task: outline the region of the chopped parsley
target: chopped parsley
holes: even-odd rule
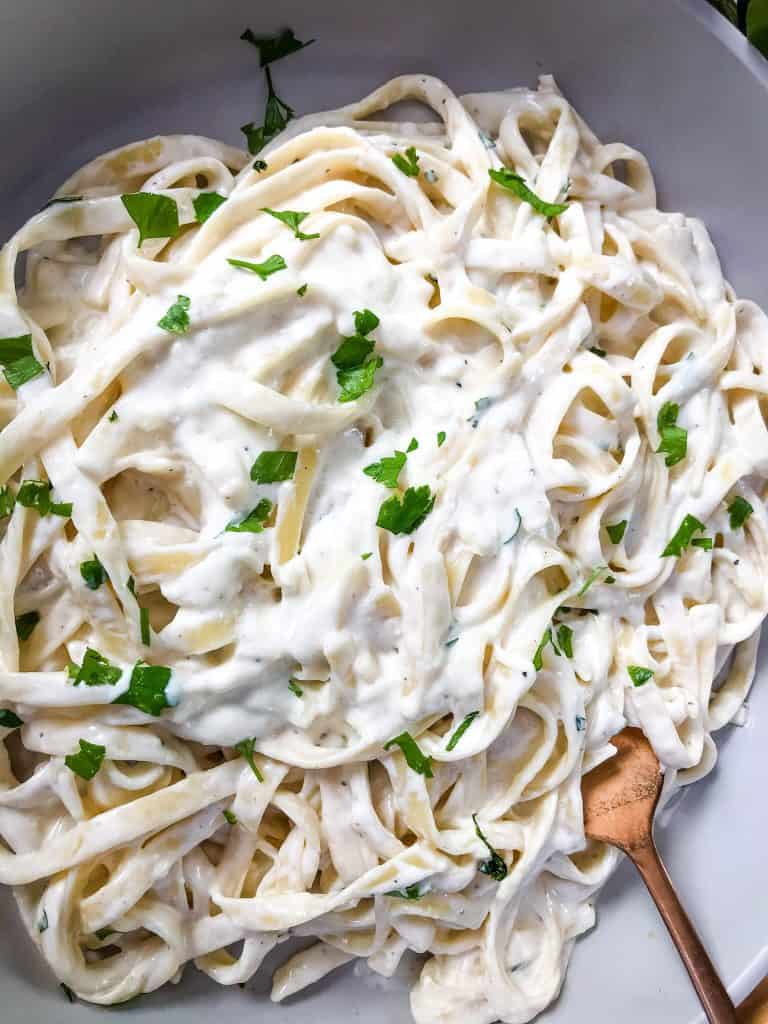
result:
[[[0,709],[0,727],[8,729],[14,729],[19,728],[24,724],[22,719],[17,716],[14,712],[8,709]]]
[[[564,623],[558,626],[556,634],[558,644],[561,652],[568,658],[573,658],[573,629]]]
[[[171,678],[172,671],[169,667],[154,665],[149,665],[140,660],[135,664],[130,679],[128,689],[111,703],[130,705],[151,716],[158,717],[165,708],[172,706],[167,697],[166,690]]]
[[[303,697],[303,690],[297,681],[293,678],[291,678],[288,685],[288,688],[295,696],[300,698]]]
[[[89,589],[95,591],[102,585],[107,582],[108,577],[106,571],[95,552],[91,560],[83,561],[80,565],[80,574]]]
[[[16,499],[11,489],[7,486],[0,487],[0,519],[10,515],[13,511]]]
[[[657,417],[657,427],[661,438],[657,453],[665,453],[665,464],[670,467],[680,462],[687,456],[687,431],[677,426],[677,419],[679,412],[678,403],[666,402],[662,405]]]
[[[421,892],[419,883],[414,883],[402,889],[398,889],[387,891],[383,894],[393,898],[398,898],[408,900],[417,900],[423,897],[424,893]]]
[[[262,451],[255,461],[250,471],[250,477],[252,481],[263,484],[285,481],[293,478],[297,461],[297,452],[284,450]]]
[[[40,620],[40,615],[38,611],[33,610],[15,617],[15,625],[17,636],[20,642],[24,642],[30,637]]]
[[[149,611],[146,607],[140,606],[139,610],[140,618],[140,635],[142,644],[146,646],[150,646],[151,638]]]
[[[394,534],[410,534],[422,524],[434,507],[435,497],[427,484],[417,487],[409,487],[401,498],[396,495],[390,496],[380,507],[376,523],[380,527],[388,530]]]
[[[472,818],[475,827],[476,835],[485,845],[490,855],[489,859],[481,863],[479,867],[480,872],[489,876],[495,880],[502,881],[508,875],[508,870],[504,861],[498,853],[490,844],[478,825],[477,819],[477,815],[473,813]]]
[[[264,782],[264,778],[256,763],[254,758],[255,738],[247,738],[235,744],[235,749],[239,754],[245,758],[254,774],[259,782]]]
[[[265,36],[255,34],[250,28],[246,28],[239,38],[258,48],[260,61],[260,67],[264,68],[278,60],[302,49],[314,43],[314,38],[304,42],[297,39],[292,29],[286,28],[277,34]]]
[[[249,122],[241,127],[241,131],[245,134],[249,152],[253,155],[257,154],[286,127],[288,123],[294,116],[294,110],[277,95],[274,89],[270,68],[266,66],[265,70],[267,89],[267,100],[265,108],[263,125],[257,126],[255,122]]]
[[[688,513],[683,519],[680,526],[668,543],[662,552],[661,557],[680,557],[685,549],[690,545],[695,533],[704,532],[705,526],[694,516]]]
[[[291,229],[294,233],[295,238],[301,241],[315,239],[320,237],[320,233],[306,234],[300,230],[301,223],[310,215],[309,212],[293,211],[289,210],[283,211],[277,211],[270,208],[262,208],[261,212],[265,213],[280,221]]]
[[[452,751],[457,745],[474,720],[479,716],[480,711],[473,711],[468,714],[452,734],[446,747],[446,751]]]
[[[123,674],[120,668],[112,664],[95,649],[88,647],[85,652],[81,666],[70,666],[70,674],[75,686],[84,683],[89,686],[111,685],[117,683]]]
[[[35,358],[33,349],[31,333],[14,337],[0,338],[0,361],[6,381],[13,390],[17,390],[24,384],[42,374],[46,368]]]
[[[543,200],[528,187],[522,177],[506,168],[498,170],[491,169],[488,173],[491,179],[497,184],[513,192],[517,197],[531,205],[537,212],[548,218],[563,214],[568,208],[568,204],[552,203]]]
[[[42,517],[46,517],[49,513],[67,517],[71,515],[72,507],[71,503],[56,503],[51,500],[52,483],[33,480],[26,480],[22,482],[15,500],[24,507],[34,509]]]
[[[205,223],[218,208],[226,201],[226,197],[214,192],[203,192],[194,198],[193,205],[196,219],[200,224]]]
[[[253,162],[252,167],[257,173],[261,173],[267,170],[268,166],[267,162],[261,159],[257,159]]]
[[[348,402],[358,398],[373,386],[376,371],[383,363],[381,357],[371,356],[376,342],[366,336],[379,325],[380,321],[377,315],[368,309],[354,312],[355,334],[342,339],[342,343],[331,356],[331,361],[337,370],[337,381],[341,389],[338,402]]]
[[[178,295],[176,302],[171,305],[165,314],[158,323],[159,327],[168,332],[181,335],[187,332],[190,326],[190,319],[189,315],[190,301],[189,297],[182,295]]]
[[[634,687],[640,687],[649,681],[654,675],[654,671],[648,668],[634,665],[627,666],[627,671]]]
[[[741,496],[736,496],[728,507],[729,523],[731,530],[735,530],[742,527],[754,510],[751,504]]]
[[[446,431],[439,431],[437,435],[437,447],[441,447],[446,439]]]
[[[535,652],[532,660],[534,668],[539,672],[543,666],[543,652],[547,645],[552,642],[552,632],[551,627],[547,627],[543,634],[540,642]]]
[[[122,203],[139,230],[139,247],[148,239],[176,237],[179,233],[178,207],[175,201],[168,196],[146,192],[138,192],[120,196]]]
[[[392,161],[397,168],[404,174],[409,177],[418,177],[419,173],[419,157],[415,148],[411,146],[406,149],[404,156],[398,152],[392,156]]]
[[[260,263],[234,258],[228,258],[227,262],[234,267],[245,269],[258,275],[262,280],[266,280],[270,276],[278,271],[286,269],[287,265],[281,255],[277,254],[273,254],[264,261]]]
[[[230,826],[235,826],[238,822],[236,815],[229,809],[224,809],[223,814],[224,818]]]
[[[578,597],[583,596],[600,575],[608,569],[607,565],[602,565],[595,567],[589,575],[584,583],[577,593]]]
[[[272,511],[272,503],[267,499],[261,499],[255,508],[250,511],[243,519],[238,520],[234,520],[226,526],[225,532],[241,532],[259,533],[263,531],[265,523]]]
[[[433,777],[431,757],[425,756],[414,739],[409,732],[405,731],[384,744],[384,750],[388,751],[392,746],[398,746],[404,756],[409,767],[415,772],[429,778]]]
[[[91,743],[81,738],[79,742],[80,749],[77,753],[65,756],[65,765],[73,772],[85,780],[90,780],[95,776],[101,767],[106,753],[106,747]]]
[[[300,297],[304,297],[307,291],[308,285],[309,284],[305,283],[298,288],[296,293]]]
[[[627,520],[623,520],[617,523],[606,525],[606,531],[612,543],[616,544],[620,543],[624,536],[628,522]]]
[[[367,560],[372,556],[372,552],[369,551],[362,554],[361,555],[361,559],[363,560]]]
[[[113,409],[108,418],[108,422],[117,422],[119,418],[117,411]]]
[[[691,545],[706,550],[712,550],[713,546],[713,538],[705,537],[703,538],[695,538],[691,540]]]
[[[405,452],[396,450],[393,456],[384,457],[380,460],[365,467],[362,472],[391,490],[398,486],[398,477],[405,465],[407,457]]]
[[[591,346],[588,350],[600,358],[607,358],[607,351],[597,346]]]

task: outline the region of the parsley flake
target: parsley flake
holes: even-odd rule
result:
[[[704,531],[705,526],[694,516],[688,513],[683,519],[680,526],[668,543],[662,552],[661,557],[680,557],[685,549],[689,546],[695,533]]]
[[[414,739],[409,732],[405,731],[384,744],[384,750],[388,751],[392,746],[398,746],[402,753],[409,767],[415,772],[429,778],[433,777],[431,757],[425,756]]]
[[[368,358],[374,350],[375,340],[364,337],[377,327],[380,321],[377,315],[368,309],[354,312],[355,335],[343,338],[340,347],[331,355],[331,361],[337,369],[337,381],[341,389],[338,402],[348,402],[358,398],[373,386],[376,371],[383,363],[381,357]]]
[[[452,734],[446,747],[446,751],[452,751],[457,745],[474,720],[479,716],[480,711],[473,711],[468,714]]]
[[[424,893],[421,892],[419,883],[415,883],[402,889],[398,889],[387,891],[383,894],[393,898],[398,898],[408,900],[417,900],[423,897]]]
[[[273,274],[288,267],[284,259],[280,254],[273,254],[264,261],[260,263],[234,258],[228,258],[227,262],[232,266],[250,271],[256,274],[264,281]]]
[[[304,283],[303,285],[298,288],[296,292],[299,297],[303,297],[306,293],[308,288],[308,284]]]
[[[95,591],[102,585],[107,582],[108,577],[106,571],[95,552],[91,560],[83,561],[80,565],[80,574],[89,589]]]
[[[272,503],[267,499],[263,499],[242,519],[238,520],[234,520],[226,526],[225,532],[241,532],[259,533],[263,531],[265,524],[272,510]]]
[[[600,575],[608,569],[607,565],[601,565],[594,568],[591,572],[582,586],[577,593],[578,597],[583,596]]]
[[[286,127],[288,123],[294,116],[294,110],[277,95],[274,89],[271,73],[271,69],[267,66],[265,70],[267,86],[267,100],[265,108],[263,125],[257,126],[255,122],[249,122],[241,127],[241,131],[245,134],[249,151],[252,155],[256,155]]]
[[[192,200],[196,219],[200,224],[205,223],[220,206],[225,202],[227,197],[221,195],[215,192],[202,192]]]
[[[551,627],[547,627],[543,634],[540,642],[535,652],[532,660],[534,668],[539,672],[543,666],[543,653],[547,645],[552,642],[552,632]]]
[[[446,431],[439,431],[437,435],[437,447],[441,447],[446,439]]]
[[[363,471],[366,475],[388,488],[393,489],[398,486],[398,477],[405,465],[407,457],[405,452],[396,450],[393,456],[384,457],[379,461],[365,467]]]
[[[286,28],[277,34],[264,36],[255,34],[250,28],[246,28],[239,38],[249,43],[259,50],[260,67],[264,68],[282,58],[298,51],[314,43],[314,38],[304,42],[297,39],[292,29]]]
[[[190,319],[189,315],[190,301],[189,297],[182,295],[178,295],[176,302],[171,305],[165,314],[158,322],[158,326],[165,331],[179,335],[186,333],[189,329],[190,325]]]
[[[295,679],[291,678],[288,685],[288,689],[297,697],[299,698],[303,697],[303,690]]]
[[[130,678],[128,689],[111,703],[130,705],[151,716],[158,717],[165,708],[173,706],[167,699],[166,690],[171,678],[172,671],[169,667],[147,664],[140,659],[135,665]]]
[[[392,156],[392,161],[397,168],[404,174],[409,177],[418,177],[419,173],[419,157],[415,148],[411,146],[406,149],[404,156],[398,152]]]
[[[33,349],[31,333],[21,336],[0,338],[0,362],[6,380],[13,390],[17,390],[24,384],[42,374],[46,368],[35,358]]]
[[[731,530],[735,530],[742,527],[754,510],[751,504],[741,496],[737,495],[728,507],[729,523]]]
[[[117,422],[119,418],[117,411],[113,409],[108,418],[108,422]]]
[[[14,712],[8,709],[0,709],[0,727],[5,728],[10,730],[19,728],[24,724],[22,719],[17,716]]]
[[[111,685],[117,683],[123,674],[120,668],[112,664],[97,651],[89,647],[85,652],[81,666],[71,666],[69,671],[75,686],[84,683],[89,686]]]
[[[0,519],[9,516],[13,511],[16,499],[12,490],[7,485],[0,488]]]
[[[255,461],[250,471],[250,477],[252,481],[263,484],[285,481],[293,478],[297,461],[297,452],[284,450],[262,451]]]
[[[564,623],[558,626],[556,635],[558,644],[561,651],[567,658],[573,658],[573,647],[572,643],[573,637],[573,629]]]
[[[264,778],[254,758],[255,742],[255,738],[247,738],[235,744],[235,749],[239,754],[245,758],[254,774],[259,782],[264,782]]]
[[[267,170],[268,166],[267,162],[261,159],[257,159],[253,162],[252,167],[257,173],[261,173]]]
[[[369,551],[362,554],[361,555],[361,559],[365,561],[366,560],[367,560],[372,556],[372,552]]]
[[[568,209],[568,204],[552,203],[543,200],[526,185],[522,177],[506,168],[498,170],[489,170],[489,177],[498,185],[513,192],[517,197],[531,205],[537,212],[548,218],[560,215]]]
[[[687,431],[676,424],[679,411],[678,403],[667,402],[662,405],[657,417],[657,427],[661,438],[659,447],[655,451],[665,454],[665,464],[670,467],[680,462],[687,456]]]
[[[144,192],[121,195],[121,200],[126,210],[139,230],[139,247],[148,239],[176,237],[179,233],[178,207],[174,199],[164,195]]]
[[[388,530],[394,534],[410,534],[422,524],[434,507],[435,497],[427,484],[417,487],[409,487],[401,497],[394,495],[384,501],[379,510],[376,525]]]
[[[627,671],[634,687],[640,687],[649,681],[654,675],[654,671],[648,668],[634,665],[627,666]]]
[[[623,520],[617,523],[606,525],[606,531],[612,543],[616,544],[620,543],[624,536],[628,522],[627,520]]]
[[[26,480],[22,482],[15,500],[24,507],[34,509],[42,518],[50,514],[54,514],[67,517],[71,515],[72,507],[71,503],[56,503],[52,501],[51,496],[52,485],[48,482],[32,480]]]
[[[76,753],[65,757],[65,766],[84,780],[90,780],[95,776],[101,767],[106,753],[106,747],[97,744],[93,744],[83,739],[79,739],[80,750]]]
[[[278,211],[268,208],[262,208],[261,212],[265,213],[280,221],[293,230],[295,238],[301,241],[315,239],[320,237],[320,233],[306,234],[300,230],[300,224],[310,215],[309,212],[293,211],[289,210],[283,211]]]
[[[480,872],[487,875],[497,881],[502,881],[508,875],[508,869],[505,862],[495,849],[490,844],[478,825],[477,819],[477,815],[473,813],[472,818],[475,827],[476,835],[483,843],[489,852],[490,856],[488,860],[482,862],[479,867]]]
[[[40,615],[38,611],[33,610],[15,617],[15,625],[17,636],[20,642],[25,642],[31,635],[40,620]]]
[[[223,815],[225,819],[230,826],[235,826],[238,822],[236,815],[229,809],[223,809]]]

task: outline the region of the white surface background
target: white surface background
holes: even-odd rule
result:
[[[283,0],[276,6],[236,0],[212,4],[207,0],[0,0],[0,237],[6,238],[81,163],[104,150],[157,132],[200,132],[240,143],[239,124],[262,116],[263,94],[256,52],[237,38],[246,24],[265,32],[290,24],[301,38],[316,35],[318,43],[275,68],[278,92],[300,112],[351,102],[396,72],[423,71],[440,75],[458,92],[533,83],[541,71],[554,71],[562,88],[605,141],[624,140],[647,154],[656,173],[661,205],[700,215],[709,226],[736,291],[768,306],[766,183],[768,167],[768,66],[704,0],[495,0],[392,0],[376,5],[357,0]],[[722,758],[713,775],[687,793],[659,844],[678,889],[735,998],[741,999],[768,969],[768,646],[763,645],[762,669],[751,698],[748,725],[721,733]],[[218,1013],[228,1021],[257,1020],[266,1024],[327,1024],[357,1020],[375,1024],[406,1024],[409,1019],[404,982],[387,988],[349,966],[280,1008],[269,1003],[266,971],[245,990],[222,990],[191,969],[182,985],[147,997],[123,1011],[69,1005],[15,921],[15,909],[6,893],[0,899],[0,1020],[5,1024],[67,1024],[126,1013],[135,1024],[197,1024]],[[545,1016],[547,1024],[687,1024],[698,1016],[696,1002],[654,908],[627,864],[611,880],[599,904],[599,927],[577,947],[562,998]],[[285,956],[284,948],[267,962],[274,964]]]

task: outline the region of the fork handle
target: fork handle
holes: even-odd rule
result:
[[[647,842],[635,849],[626,851],[641,875],[663,919],[690,977],[710,1024],[738,1024],[734,1006],[689,918],[680,901],[651,838]]]

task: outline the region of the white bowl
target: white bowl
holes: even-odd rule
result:
[[[399,71],[423,71],[440,75],[458,92],[533,83],[541,71],[553,71],[566,94],[605,140],[624,140],[647,154],[656,173],[661,206],[701,216],[709,227],[736,292],[768,306],[765,247],[766,207],[768,64],[703,0],[431,0],[390,0],[376,5],[355,0],[282,0],[278,6],[235,0],[216,5],[206,0],[3,0],[0,4],[0,196],[0,236],[5,237],[42,204],[75,167],[96,154],[130,140],[162,132],[198,132],[240,143],[239,125],[261,114],[263,85],[253,50],[237,40],[246,24],[264,32],[286,25],[318,41],[280,68],[281,93],[301,112],[347,103]],[[741,999],[768,969],[768,887],[766,876],[768,761],[768,649],[764,648],[763,669],[753,691],[748,725],[723,733],[719,768],[687,795],[659,842],[673,877],[735,999]],[[600,900],[598,927],[576,950],[561,1000],[544,1016],[548,1024],[686,1022],[698,1017],[696,1000],[654,909],[628,865],[623,865]],[[266,1024],[326,1024],[358,1020],[371,1024],[409,1021],[406,981],[384,986],[350,966],[280,1007],[269,1003],[267,969],[246,990],[219,988],[189,967],[181,986],[165,988],[126,1010],[135,1024],[188,1024],[220,1014],[226,1020],[258,1019]],[[3,1024],[59,1024],[103,1017],[111,1011],[68,1004],[16,921],[16,911],[6,892],[0,899],[0,984]]]

